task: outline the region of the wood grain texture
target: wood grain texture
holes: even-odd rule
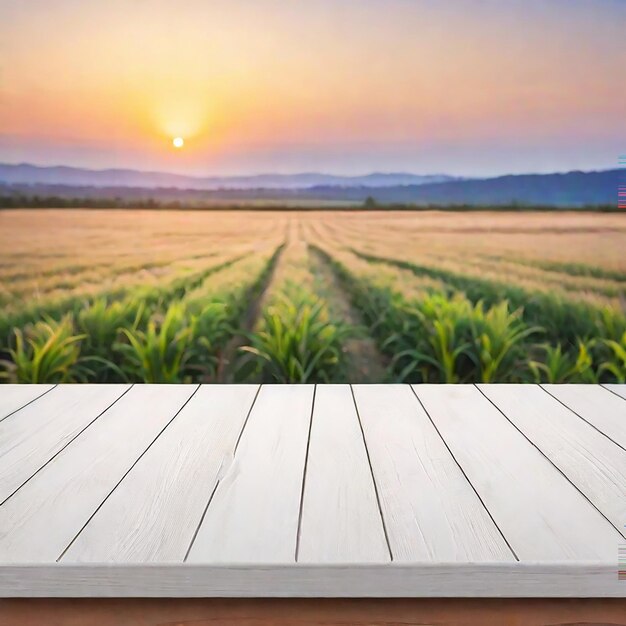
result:
[[[566,560],[615,562],[617,546],[623,538],[521,433],[472,385],[415,385],[414,389],[445,440],[507,540],[520,559],[526,561],[559,561]]]
[[[317,387],[312,421],[303,500],[298,561],[312,563],[361,563],[390,561],[390,556],[369,463],[351,391],[350,385],[324,385]]]
[[[60,385],[35,401],[0,422],[0,504],[8,497],[123,394],[130,387],[126,385]],[[0,398],[3,394],[3,390],[0,386]]]
[[[139,385],[134,387],[59,454],[39,473],[0,507],[0,554],[4,563],[54,562],[66,548],[122,477],[189,398],[196,389],[195,385]]]
[[[615,394],[619,395],[621,397],[626,400],[626,384],[606,384],[602,385]]]
[[[63,562],[183,562],[210,496],[218,481],[220,472],[230,465],[236,443],[257,391],[258,385],[204,386],[195,394],[165,431],[115,490],[81,533],[63,558]]]
[[[11,414],[40,397],[55,386],[51,384],[4,384],[0,386],[0,422]]]
[[[314,389],[313,385],[263,385],[260,391],[243,433],[233,461],[218,486],[201,525],[188,557],[188,562],[219,563],[294,563],[303,476]]]
[[[544,389],[577,414],[626,450],[626,403],[619,397],[599,385],[571,384],[556,385],[550,384],[544,384]]]
[[[447,562],[514,561],[514,556],[438,434],[408,385],[354,385],[354,392],[377,484],[394,560],[401,562]]]
[[[0,600],[0,626],[86,626],[86,616],[89,626],[360,626],[493,626],[570,626],[626,626],[626,600],[601,598],[565,599],[490,599],[486,598],[406,599],[301,599],[231,599],[215,598],[155,599],[137,598],[133,599],[16,599]]]
[[[626,586],[616,576],[616,563],[535,563],[503,562],[495,564],[447,563],[321,565],[296,564],[264,565],[247,564],[218,566],[205,564],[132,564],[99,566],[95,564],[14,565],[0,567],[0,597],[317,597],[574,597],[626,597]]]
[[[482,392],[568,477],[613,524],[622,534],[626,517],[626,452],[546,393],[540,387],[532,385],[478,385]]]

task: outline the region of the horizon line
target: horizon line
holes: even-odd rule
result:
[[[600,167],[585,169],[552,170],[548,172],[529,171],[517,173],[510,172],[477,176],[441,172],[431,173],[418,173],[410,171],[396,171],[372,170],[357,174],[341,174],[325,171],[316,171],[312,170],[287,173],[278,171],[265,171],[248,174],[243,173],[231,174],[185,174],[162,170],[147,170],[128,167],[106,167],[102,168],[84,167],[59,163],[52,165],[43,165],[26,161],[15,162],[5,161],[0,161],[0,166],[18,167],[25,166],[43,170],[61,168],[96,173],[127,172],[148,175],[159,175],[201,180],[209,178],[218,179],[249,178],[259,178],[273,176],[283,177],[312,176],[329,176],[347,179],[374,176],[404,176],[431,177],[444,176],[458,179],[473,180],[481,180],[511,176],[548,175],[579,173],[605,172],[622,169],[624,164],[620,157],[614,167]]]

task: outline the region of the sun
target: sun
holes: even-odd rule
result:
[[[184,139],[181,137],[175,137],[172,141],[174,147],[178,149],[182,148],[184,145]]]

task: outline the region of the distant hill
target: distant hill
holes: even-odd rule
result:
[[[342,185],[329,184],[298,187],[275,187],[267,186],[232,188],[181,188],[174,186],[150,187],[143,185],[110,185],[3,182],[0,174],[0,196],[10,197],[2,206],[18,206],[20,201],[15,198],[52,198],[115,201],[115,205],[134,203],[178,204],[197,206],[216,204],[258,204],[313,205],[317,203],[328,205],[361,205],[369,198],[382,205],[394,204],[424,206],[433,205],[508,206],[512,205],[572,208],[594,205],[616,206],[618,184],[624,184],[625,168],[605,171],[549,174],[510,175],[484,179],[465,179],[417,184],[371,185],[362,184],[362,178],[375,182],[378,176],[405,176],[401,175],[374,175],[349,179],[358,182],[348,185],[345,177],[330,177],[344,181]],[[301,177],[288,177],[291,185],[303,184]],[[229,181],[258,179],[264,177],[240,177]],[[267,176],[277,183],[278,177]]]
[[[201,190],[234,189],[300,189],[318,186],[341,187],[383,187],[401,185],[416,185],[454,180],[456,178],[445,175],[418,175],[407,173],[375,173],[359,176],[343,176],[315,173],[303,173],[290,175],[266,174],[247,176],[218,176],[196,177],[168,173],[148,172],[126,169],[93,170],[63,166],[44,167],[27,164],[0,164],[0,183],[8,184],[52,185],[112,187],[170,188]]]
[[[566,173],[545,174],[511,175],[485,179],[461,180],[420,185],[405,185],[382,188],[356,188],[338,190],[327,186],[317,186],[306,191],[308,195],[319,199],[328,199],[362,201],[370,197],[382,204],[391,203],[426,205],[430,204],[439,205],[504,205],[511,204],[561,206],[573,206],[617,204],[617,186],[626,174],[626,170],[615,169],[606,171],[588,172],[575,171]]]

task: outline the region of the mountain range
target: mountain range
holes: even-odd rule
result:
[[[618,186],[624,183],[626,168],[593,172],[572,171],[567,173],[510,175],[491,178],[448,181],[418,185],[411,185],[372,189],[356,188],[341,190],[341,200],[361,201],[370,196],[380,203],[392,203],[426,205],[498,205],[513,204],[567,207],[578,207],[588,205],[617,205]],[[337,190],[325,186],[307,190],[319,199],[337,199]]]
[[[32,184],[111,187],[171,188],[201,190],[234,189],[295,189],[319,186],[348,187],[385,187],[401,185],[415,185],[455,180],[453,176],[439,175],[418,175],[407,173],[375,173],[359,176],[343,176],[319,173],[277,174],[264,174],[245,176],[211,176],[201,177],[159,172],[146,172],[129,169],[116,169],[94,170],[64,166],[43,167],[25,163],[21,164],[0,164],[0,182],[7,184]]]
[[[286,175],[270,174],[251,176],[221,177],[196,177],[130,170],[91,170],[68,167],[40,167],[27,164],[15,165],[0,164],[0,195],[31,196],[81,199],[114,199],[118,202],[143,202],[151,200],[163,203],[175,202],[197,206],[207,203],[233,204],[258,200],[270,203],[297,203],[333,202],[357,205],[370,199],[380,204],[433,205],[506,205],[517,204],[531,206],[578,207],[593,205],[617,205],[618,185],[626,183],[626,169],[584,172],[574,171],[565,173],[510,175],[479,179],[471,179],[440,175],[425,176],[405,173],[375,173],[362,176],[342,176],[313,173]]]

